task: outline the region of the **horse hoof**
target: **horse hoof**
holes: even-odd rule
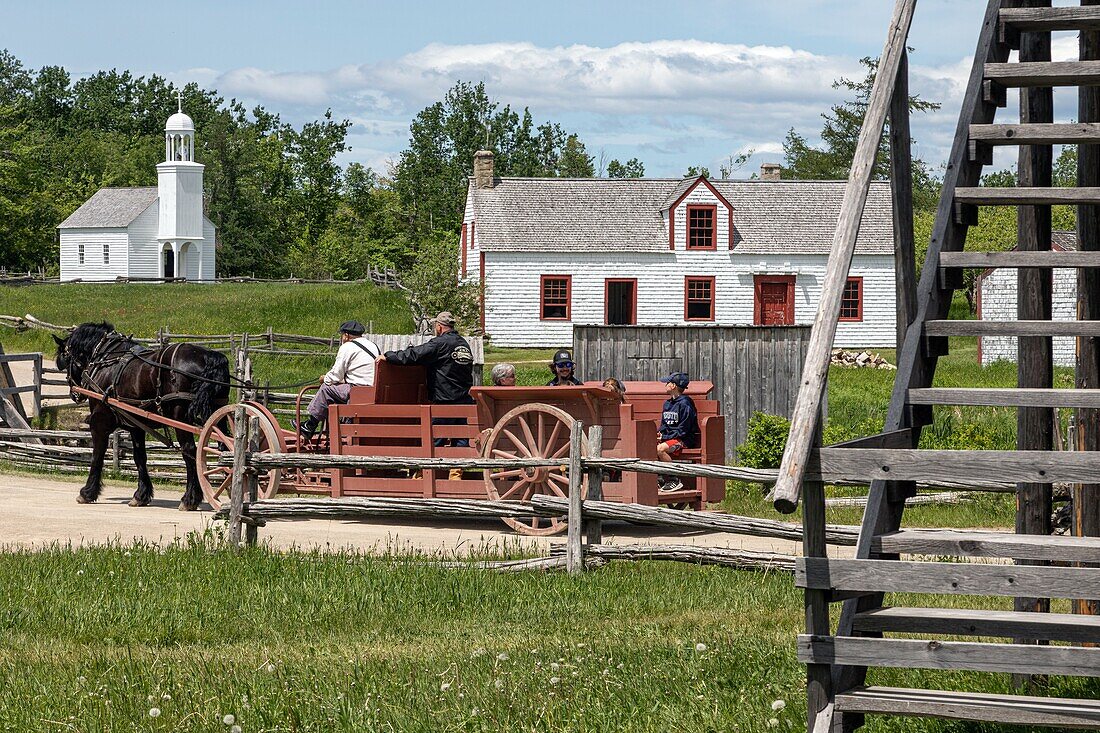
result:
[[[127,504],[131,507],[142,507],[147,506],[151,503],[149,499],[140,500],[136,498],[132,498]]]
[[[177,510],[186,512],[195,511],[198,509],[198,505],[194,505],[181,502]]]
[[[82,495],[78,495],[77,499],[77,503],[82,504],[88,504],[93,502],[94,500],[86,498]]]

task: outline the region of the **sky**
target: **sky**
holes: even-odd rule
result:
[[[298,126],[331,110],[336,118],[352,120],[344,162],[358,161],[384,174],[407,144],[409,121],[458,81],[484,81],[490,97],[515,108],[529,107],[536,122],[551,120],[578,134],[598,161],[641,159],[648,176],[679,177],[690,166],[708,166],[713,173],[733,155],[756,151],[737,177],[754,173],[762,162],[782,162],[782,141],[792,126],[814,143],[822,126],[820,115],[845,96],[831,87],[837,77],[862,78],[859,58],[881,53],[894,3],[890,0],[736,0],[500,2],[321,0],[183,0],[172,4],[110,0],[5,0],[0,43],[31,68],[61,65],[76,77],[115,67],[140,75],[158,74],[180,84],[193,81],[250,105],[260,104]],[[981,0],[920,0],[910,35],[911,91],[944,107],[914,118],[915,155],[936,166],[947,157],[985,5]],[[1055,36],[1055,56],[1074,57],[1076,38]],[[1057,115],[1074,105],[1056,98]]]

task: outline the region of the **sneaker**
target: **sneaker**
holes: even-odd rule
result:
[[[291,425],[298,433],[307,438],[311,438],[317,431],[319,422],[311,416],[305,420],[300,424],[295,420],[291,420]]]
[[[678,478],[673,478],[658,487],[660,493],[670,493],[682,490],[684,486],[683,482]]]

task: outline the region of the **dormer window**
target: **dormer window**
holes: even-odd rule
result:
[[[687,210],[687,250],[715,250],[717,242],[716,219],[717,207],[713,205],[688,205]]]

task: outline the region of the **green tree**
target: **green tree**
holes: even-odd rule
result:
[[[646,175],[643,163],[636,158],[632,158],[624,164],[616,159],[611,160],[607,166],[607,176],[610,178],[642,178]]]
[[[692,178],[701,176],[710,179],[710,173],[709,168],[704,166],[700,167],[691,164],[686,171],[683,177],[686,178]]]
[[[589,178],[595,176],[594,160],[593,156],[588,155],[584,144],[574,133],[566,138],[558,165],[558,174],[563,177],[576,178]]]

